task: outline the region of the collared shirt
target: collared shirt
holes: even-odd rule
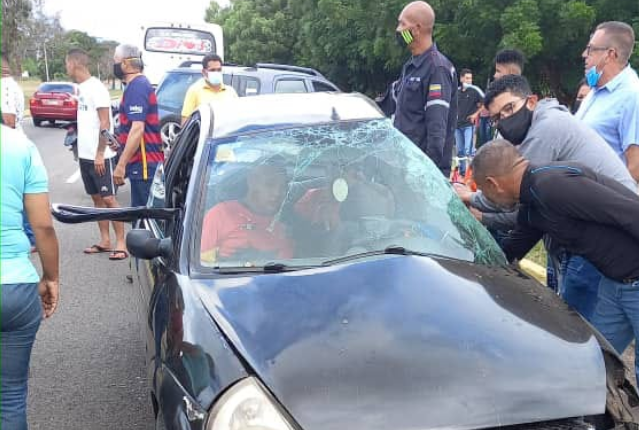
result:
[[[220,91],[215,90],[202,78],[190,86],[185,96],[184,102],[181,114],[182,117],[189,117],[201,104],[205,104],[215,100],[222,100],[239,97],[232,87],[222,84]]]
[[[539,166],[529,165],[523,177],[520,189],[520,205],[517,228],[503,242],[503,248],[509,260],[522,258],[539,240],[543,233],[547,233],[557,244],[570,252],[584,257],[608,278],[621,282],[639,278],[639,200],[639,196],[616,181],[596,173],[580,164],[555,162]]]
[[[39,276],[29,257],[31,246],[23,228],[24,204],[24,194],[33,194],[46,193],[48,189],[47,173],[41,158],[35,145],[21,132],[2,125],[0,141],[1,153],[0,159],[1,163],[1,214],[0,257],[1,263],[0,270],[1,284],[29,283],[35,283],[39,281]]]
[[[444,55],[440,53],[435,44],[431,48],[422,54],[411,58],[403,67],[401,77],[397,86],[397,102],[394,125],[398,129],[413,141],[440,169],[446,175],[450,173],[450,169],[457,117],[457,74],[453,65]]]
[[[578,119],[582,120],[601,135],[604,139],[625,162],[627,161],[624,154],[630,145],[639,145],[639,78],[636,72],[628,65],[621,73],[605,85],[591,91],[583,101],[576,115]]]

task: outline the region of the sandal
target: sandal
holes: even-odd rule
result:
[[[115,261],[119,261],[127,259],[129,256],[128,252],[124,250],[113,250],[109,256],[109,260]]]
[[[93,254],[111,252],[112,250],[108,248],[102,246],[98,244],[95,244],[87,248],[85,248],[83,252],[86,254]]]

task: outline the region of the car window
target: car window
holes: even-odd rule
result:
[[[74,89],[73,85],[67,84],[61,84],[45,83],[39,86],[37,91],[41,92],[62,93],[69,93],[74,94]]]
[[[235,75],[234,78],[234,87],[239,97],[259,95],[261,87],[260,80],[254,77],[247,76]]]
[[[372,120],[264,131],[213,141],[205,179],[196,243],[200,249],[201,265],[207,267],[259,267],[272,262],[295,266],[320,265],[329,261],[391,246],[400,246],[416,252],[484,264],[505,264],[504,255],[485,228],[471,215],[437,167],[407,138],[395,129],[389,120]]]
[[[313,80],[312,83],[314,92],[331,92],[338,91],[333,86],[327,83]]]
[[[184,100],[185,95],[188,89],[195,81],[199,80],[202,76],[201,74],[189,73],[168,73],[165,77],[162,83],[156,92],[158,103],[162,107],[175,110],[181,110]]]
[[[281,79],[276,82],[275,87],[275,93],[306,93],[307,89],[304,80],[300,79]]]

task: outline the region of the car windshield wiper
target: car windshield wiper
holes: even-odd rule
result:
[[[216,266],[212,268],[222,274],[260,273],[279,273],[302,270],[320,267],[316,265],[288,265],[284,263],[274,262],[270,262],[260,266]]]
[[[387,255],[403,255],[435,257],[441,257],[440,255],[416,251],[405,248],[401,246],[391,245],[381,250],[376,250],[360,253],[350,255],[329,260],[323,262],[321,266],[329,266],[345,262],[352,261],[372,256]]]

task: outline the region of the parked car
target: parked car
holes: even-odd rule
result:
[[[52,126],[57,121],[76,121],[77,117],[78,99],[78,88],[76,84],[69,82],[43,82],[37,89],[31,98],[29,104],[30,113],[35,126],[41,126],[43,121],[48,121]]]
[[[381,430],[386,429],[631,429],[637,422],[638,394],[624,376],[624,363],[605,340],[553,292],[506,263],[504,255],[490,235],[468,211],[434,164],[387,120],[371,100],[355,94],[282,94],[233,100],[223,106],[203,105],[188,121],[164,167],[157,172],[147,208],[101,209],[54,205],[54,216],[64,222],[88,222],[104,219],[138,222],[126,237],[141,294],[149,380],[157,429]],[[209,253],[202,245],[215,240],[233,216],[242,217],[241,226]],[[278,183],[277,200],[255,192],[257,184]],[[256,195],[262,199],[261,216],[246,214]],[[271,239],[242,246],[242,234]],[[270,247],[275,241],[289,240],[289,253]],[[242,210],[226,214],[216,209],[231,203]],[[271,171],[270,181],[255,177],[258,171]]]
[[[224,83],[233,87],[240,97],[274,93],[303,93],[329,91],[339,91],[339,89],[316,70],[302,67],[265,63],[260,63],[251,67],[224,65]],[[182,67],[168,71],[156,89],[161,126],[162,138],[165,145],[169,147],[181,129],[181,112],[186,92],[191,85],[202,77],[201,72],[201,63],[184,63]]]

